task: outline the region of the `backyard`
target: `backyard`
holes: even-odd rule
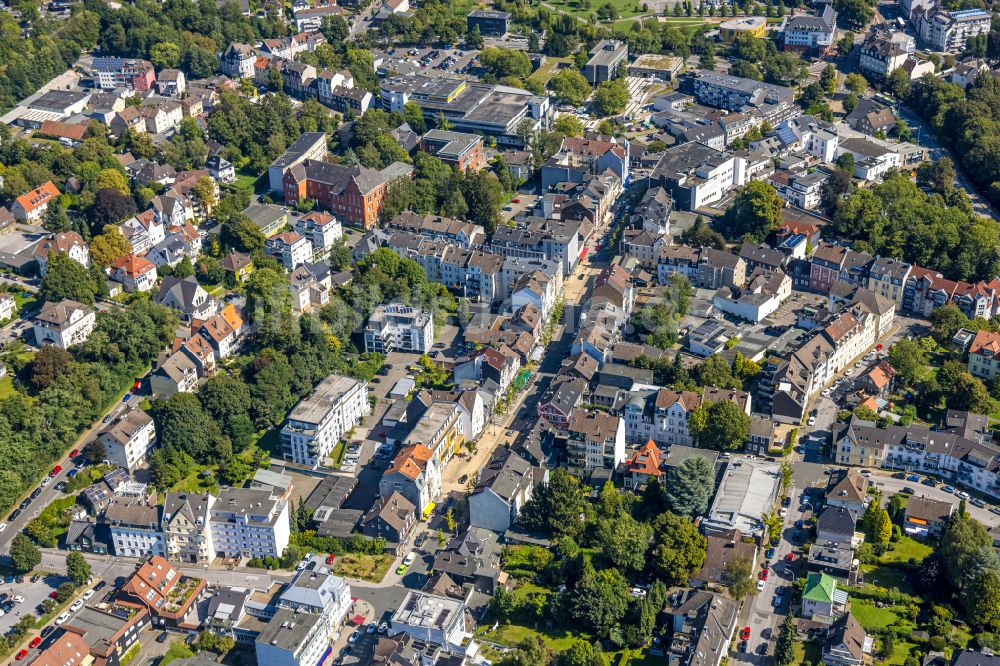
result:
[[[393,556],[384,553],[379,555],[361,554],[345,554],[337,557],[334,564],[334,574],[374,582],[380,582],[385,576],[387,571],[394,561]]]

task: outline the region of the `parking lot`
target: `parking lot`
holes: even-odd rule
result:
[[[479,54],[478,50],[418,48],[395,47],[383,52],[379,51],[375,52],[376,68],[385,71],[391,71],[401,75],[418,72],[430,75],[453,74],[463,74],[470,70]]]

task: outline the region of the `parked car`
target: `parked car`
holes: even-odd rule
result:
[[[897,472],[892,474],[892,478],[897,479],[905,479],[907,475],[903,472]]]
[[[967,500],[970,499],[970,494],[964,491],[960,491],[956,493],[955,493],[958,498]]]
[[[903,488],[899,491],[903,494],[910,495],[916,494],[915,493],[914,489],[908,486]]]
[[[168,632],[164,631],[157,636],[156,641],[156,642],[161,643],[162,643],[166,642],[169,638],[169,636]]]
[[[15,660],[18,661],[22,660],[28,655],[28,651],[25,649],[20,649],[15,656]]]
[[[911,474],[911,475],[906,476],[906,480],[912,482],[919,482],[920,480],[920,476],[915,474]]]
[[[57,476],[62,471],[62,467],[59,465],[57,465],[50,471],[49,476],[50,478],[53,477]]]
[[[106,581],[102,580],[95,585],[93,589],[96,591],[98,591],[102,589],[107,585]]]
[[[931,487],[936,487],[939,483],[936,479],[930,478],[925,478],[921,483],[924,485]]]
[[[749,626],[747,626],[741,631],[740,636],[741,640],[748,640],[750,636],[751,632],[751,630]]]
[[[945,485],[941,490],[947,493],[953,493],[957,490],[955,488],[949,485]]]
[[[763,592],[766,586],[766,581],[762,579],[758,581],[757,586],[757,590]]]
[[[60,626],[70,619],[70,612],[64,612],[58,616],[55,621],[55,626]]]
[[[28,647],[33,649],[39,646],[42,640],[40,636],[36,636],[29,642]]]

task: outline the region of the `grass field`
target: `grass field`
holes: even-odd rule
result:
[[[539,69],[532,73],[529,78],[544,85],[559,71],[559,65],[566,63],[572,63],[573,59],[569,57],[558,58],[548,57]]]
[[[904,563],[914,559],[919,562],[932,553],[932,548],[911,538],[904,536],[900,541],[894,544],[894,549],[885,553],[881,558],[881,562],[886,564],[897,563]]]
[[[860,624],[869,631],[886,627],[897,621],[900,617],[892,607],[877,608],[874,603],[867,600],[853,599],[851,606],[851,611]]]
[[[11,396],[16,393],[16,389],[14,388],[12,378],[10,374],[3,377],[0,381],[0,400]]]
[[[545,3],[558,9],[588,21],[592,13],[596,14],[598,8],[609,2],[617,9],[620,18],[629,18],[650,13],[642,8],[642,3],[637,0],[589,0],[589,2],[578,0],[549,0]]]
[[[896,589],[907,594],[916,594],[911,585],[907,582],[904,571],[896,568],[874,565],[863,565],[862,568],[865,573],[865,581],[874,585],[885,588]]]
[[[394,560],[393,556],[386,554],[371,555],[365,554],[346,554],[337,557],[334,566],[334,573],[340,575],[378,583],[383,579]]]

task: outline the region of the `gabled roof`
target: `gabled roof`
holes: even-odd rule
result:
[[[836,579],[831,576],[824,573],[810,573],[808,576],[802,598],[823,603],[833,603],[837,585]]]
[[[46,181],[44,184],[25,194],[17,197],[16,201],[22,208],[26,212],[30,212],[42,206],[47,205],[49,201],[60,195],[58,188],[50,181]]]
[[[853,537],[856,527],[856,516],[854,512],[848,509],[842,507],[828,506],[820,515],[817,520],[817,531],[827,532],[847,538]]]
[[[110,267],[114,270],[120,270],[124,272],[125,276],[132,279],[150,272],[156,269],[155,265],[151,262],[143,258],[132,254],[128,254],[117,258],[113,261]]]
[[[61,254],[67,254],[72,248],[80,246],[86,247],[86,244],[80,235],[74,231],[60,232],[62,233],[51,234],[40,242],[35,248],[34,253],[36,257],[47,257],[50,253]]]

